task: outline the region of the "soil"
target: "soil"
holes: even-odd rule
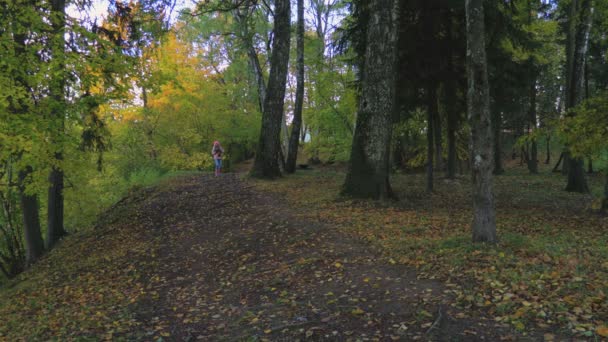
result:
[[[471,317],[457,309],[448,284],[433,280],[419,279],[414,269],[392,263],[367,243],[345,235],[330,225],[307,220],[297,208],[291,208],[281,197],[256,190],[239,174],[224,174],[219,177],[208,175],[189,176],[176,180],[169,186],[162,187],[140,204],[139,211],[146,220],[148,238],[154,239],[157,247],[147,264],[153,263],[141,277],[146,285],[145,300],[133,308],[141,325],[131,335],[137,339],[187,341],[255,341],[260,340],[285,341],[308,340],[351,341],[381,340],[492,341],[537,339],[520,335],[508,327],[478,315]]]

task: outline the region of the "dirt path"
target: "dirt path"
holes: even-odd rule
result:
[[[279,198],[255,190],[236,174],[227,174],[217,178],[205,175],[179,179],[144,202],[139,210],[148,222],[149,238],[156,239],[158,248],[152,258],[153,269],[143,276],[147,285],[143,303],[134,308],[142,325],[134,333],[136,338],[151,339],[161,336],[165,340],[247,340],[370,340],[519,340],[523,338],[487,319],[458,319],[459,313],[451,304],[449,288],[437,281],[419,280],[413,270],[399,265],[393,265],[364,243],[347,238],[329,226],[303,220]]]

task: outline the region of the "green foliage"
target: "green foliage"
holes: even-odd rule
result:
[[[572,109],[570,115],[568,115],[561,120],[558,127],[559,132],[572,154],[576,156],[591,156],[595,158],[605,157],[608,146],[608,96],[602,95],[586,100],[576,107]]]

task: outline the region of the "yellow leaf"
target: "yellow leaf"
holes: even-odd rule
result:
[[[333,265],[337,268],[341,268],[342,266],[342,264],[338,262],[337,262]]]
[[[597,327],[595,332],[600,336],[604,337],[608,337],[608,327],[604,326],[601,326]]]
[[[271,329],[267,329],[265,330],[264,331],[265,334],[269,334],[273,331]]]
[[[354,309],[350,312],[354,315],[360,315],[364,314],[364,311],[362,309],[358,308]]]
[[[389,261],[389,263],[394,265],[395,263],[396,265],[396,261],[392,258],[390,258]]]

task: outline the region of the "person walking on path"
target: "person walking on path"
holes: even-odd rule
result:
[[[224,150],[219,142],[220,141],[214,141],[212,151],[212,153],[215,165],[215,176],[219,176],[220,172],[221,172],[222,160],[222,155],[223,157]]]

